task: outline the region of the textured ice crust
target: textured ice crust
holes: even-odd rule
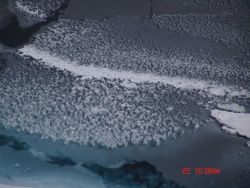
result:
[[[130,71],[114,70],[107,68],[99,66],[91,65],[82,65],[78,62],[70,61],[70,59],[66,60],[59,57],[51,55],[47,52],[41,49],[37,48],[33,45],[27,45],[19,50],[23,56],[29,56],[35,59],[39,59],[45,64],[51,67],[55,67],[61,70],[65,70],[71,72],[76,76],[80,76],[83,78],[96,78],[100,79],[102,78],[117,79],[121,79],[123,83],[122,84],[127,87],[136,87],[136,83],[143,83],[147,82],[152,83],[161,83],[171,85],[177,88],[183,89],[194,90],[201,90],[205,91],[214,95],[223,96],[227,93],[228,95],[233,96],[237,96],[241,95],[245,96],[250,97],[250,93],[244,89],[238,90],[232,87],[228,87],[223,85],[214,83],[210,81],[206,82],[201,80],[193,79],[182,77],[177,77],[163,76],[155,75],[151,73],[141,73]]]
[[[218,13],[232,15],[236,14],[237,15],[249,15],[249,9],[250,5],[249,1],[243,0],[219,0],[221,1],[213,0],[206,1],[200,0],[177,0],[181,5],[187,8],[196,10],[197,12],[201,12],[214,13],[214,14]]]
[[[219,43],[221,43],[230,48],[240,51],[249,55],[250,53],[250,37],[249,30],[250,28],[248,23],[244,24],[244,26],[238,21],[232,21],[233,19],[237,20],[237,18],[233,18],[232,16],[220,14],[218,15],[194,14],[189,14],[185,15],[179,14],[174,15],[165,15],[153,16],[153,19],[149,21],[156,24],[160,28],[169,30],[181,33],[195,36],[210,40]],[[250,13],[248,16],[242,19],[249,20]]]
[[[83,21],[85,22],[66,20],[60,20],[55,24],[46,28],[46,30],[36,36],[33,45],[38,50],[48,52],[54,56],[62,58],[72,62],[72,66],[76,64],[98,66],[115,70],[124,71],[132,71],[136,73],[148,73],[160,76],[179,76],[193,79],[215,81],[225,84],[245,87],[246,89],[250,89],[249,83],[250,77],[250,64],[248,61],[230,58],[218,58],[202,53],[190,53],[183,50],[177,50],[161,48],[156,45],[142,41],[122,31],[120,26],[90,21]],[[23,49],[29,52],[29,46]]]
[[[19,24],[22,27],[28,27],[40,22],[43,22],[56,10],[66,1],[64,0],[52,0],[54,1],[48,0],[43,0],[38,2],[37,0],[9,0],[10,8],[11,11],[15,14],[16,14]]]
[[[13,127],[20,130],[26,131],[32,134],[38,134],[45,138],[50,138],[56,140],[60,139],[66,142],[72,142],[82,144],[99,145],[113,148],[130,144],[138,144],[142,143],[146,144],[152,141],[158,143],[168,137],[175,137],[183,133],[184,129],[192,129],[204,124],[202,117],[196,115],[206,111],[201,105],[207,100],[197,93],[190,91],[183,91],[170,86],[159,83],[152,84],[148,83],[138,83],[136,88],[125,87],[120,79],[96,78],[91,78],[83,79],[74,76],[66,72],[65,73],[54,68],[47,68],[34,62],[34,64],[30,64],[23,62],[15,65],[9,69],[7,69],[1,79],[0,85],[1,99],[0,122],[7,128]],[[189,106],[193,107],[197,113],[193,113],[188,110]],[[200,105],[194,103],[200,101]]]
[[[234,134],[237,133],[240,135],[250,138],[250,114],[246,113],[238,113],[230,112],[219,110],[212,110],[212,116],[217,119],[220,123],[224,124],[227,127],[223,127],[224,130],[229,131],[229,132]]]
[[[249,97],[249,86],[245,83],[249,82],[250,70],[248,62],[242,61],[237,62],[220,59],[215,59],[203,54],[191,54],[185,51],[160,48],[156,45],[142,41],[127,33],[122,32],[119,26],[91,21],[80,21],[61,20],[51,25],[35,36],[33,42],[19,49],[19,55],[23,56],[18,63],[10,63],[15,61],[10,60],[9,68],[1,75],[0,88],[0,122],[7,128],[13,127],[34,134],[38,134],[45,138],[94,146],[98,145],[113,148],[130,144],[147,144],[153,142],[158,144],[169,137],[175,138],[188,130],[192,130],[205,124],[209,117],[209,110],[216,107],[217,102],[221,102],[228,97]]]

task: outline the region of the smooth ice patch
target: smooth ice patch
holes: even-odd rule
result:
[[[230,112],[219,110],[212,110],[212,111],[211,115],[215,118],[221,123],[225,125],[225,126],[221,127],[225,130],[230,132],[234,134],[237,133],[243,136],[250,138],[250,114],[248,113],[240,113]]]
[[[230,103],[226,104],[219,104],[216,106],[220,109],[228,111],[236,112],[240,112],[244,113],[246,111],[244,106],[241,106],[235,103]]]
[[[177,88],[193,90],[193,89],[202,90],[212,94],[216,96],[222,96],[226,95],[235,96],[243,96],[250,97],[250,93],[244,89],[239,90],[234,88],[219,84],[209,81],[204,81],[195,79],[191,79],[183,77],[178,77],[160,76],[148,73],[136,73],[132,71],[120,71],[102,67],[98,66],[88,65],[81,65],[77,62],[72,61],[53,55],[48,52],[44,50],[39,49],[33,45],[27,45],[18,50],[20,51],[22,56],[29,56],[37,60],[40,60],[48,66],[55,67],[61,70],[66,70],[78,76],[82,76],[84,78],[99,78],[120,79],[124,81],[124,86],[132,87],[137,86],[132,83],[141,83],[145,82],[154,83],[162,83],[166,84],[171,85]]]
[[[32,188],[30,187],[26,187],[15,185],[14,185],[0,184],[0,188]]]

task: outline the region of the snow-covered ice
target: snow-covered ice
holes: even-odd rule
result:
[[[110,77],[103,77],[82,78],[67,71],[63,71],[53,67],[44,66],[44,64],[33,60],[18,58],[18,61],[11,58],[8,62],[8,67],[1,76],[0,89],[1,96],[0,101],[2,107],[0,110],[0,120],[3,125],[8,128],[13,127],[34,134],[39,134],[44,138],[48,138],[87,145],[89,144],[93,146],[99,145],[112,148],[120,146],[125,146],[129,144],[147,144],[151,142],[159,143],[169,137],[175,138],[182,134],[186,128],[187,130],[204,125],[203,116],[208,115],[208,110],[203,106],[209,99],[213,107],[213,99],[196,91],[177,88],[167,84],[146,82],[136,83],[136,87],[125,87],[122,79]],[[193,111],[188,110],[189,106],[193,108]],[[14,104],[12,97],[16,98]],[[7,94],[11,91],[11,95]]]
[[[60,58],[66,61],[51,66],[61,66],[60,68],[65,69],[66,63],[69,70],[76,73],[76,70],[72,70],[75,65],[81,65],[83,70],[87,66],[90,68],[104,72],[117,77],[116,71],[123,72],[120,76],[122,78],[131,76],[137,80],[139,79],[147,81],[157,82],[161,80],[166,83],[168,79],[176,86],[202,89],[209,88],[212,93],[218,95],[225,95],[226,93],[233,96],[240,95],[249,95],[245,89],[250,89],[248,82],[250,79],[250,65],[248,61],[234,58],[218,58],[205,53],[195,52],[190,53],[184,50],[180,50],[168,48],[162,48],[156,44],[149,43],[134,37],[133,34],[125,33],[119,25],[112,24],[100,23],[93,21],[82,21],[60,20],[55,24],[50,26],[35,36],[32,44],[25,47],[19,51],[24,51],[27,55],[38,56],[37,58],[43,58],[48,64],[55,63],[57,61],[52,61],[48,58]],[[77,74],[81,75],[80,67],[78,66]],[[136,73],[132,75],[131,72]],[[32,51],[37,53],[36,55]],[[128,72],[125,76],[125,72]]]
[[[227,94],[231,96],[243,96],[250,97],[250,92],[244,89],[238,90],[232,87],[229,87],[209,81],[208,82],[196,79],[192,79],[183,77],[177,77],[161,76],[155,75],[151,73],[141,73],[129,71],[115,70],[103,67],[92,65],[79,65],[82,63],[78,62],[70,61],[70,59],[63,59],[57,56],[51,55],[50,52],[38,48],[33,45],[28,45],[18,50],[24,56],[28,56],[41,61],[47,65],[56,68],[60,70],[66,70],[76,75],[74,76],[80,76],[84,79],[91,78],[99,78],[120,79],[126,83],[122,85],[130,87],[137,86],[132,83],[146,83],[144,82],[153,83],[161,83],[171,85],[177,88],[183,89],[194,90],[203,90],[214,95],[223,96]],[[231,107],[237,108],[242,111],[239,106],[235,105]]]
[[[222,129],[228,132],[250,138],[250,100],[249,15],[249,2],[242,0],[203,1],[199,0],[154,0],[150,1],[138,0],[107,0],[72,0],[67,8],[68,0],[43,1],[27,0],[9,0],[9,8],[16,17],[21,27],[28,27],[20,36],[27,30],[37,31],[27,43],[17,49],[12,49],[0,44],[0,127],[4,127],[0,135],[0,187],[12,188],[41,187],[89,187],[107,188],[148,187],[149,183],[153,187],[180,187],[174,181],[165,181],[168,177],[191,187],[205,187],[207,180],[215,185],[228,185],[235,181],[232,176],[238,177],[243,169],[249,161],[248,159],[235,166],[234,161],[238,161],[239,156],[233,154],[244,151],[244,155],[249,153],[245,139],[227,134],[218,127],[216,120],[222,124]],[[210,165],[216,164],[222,169],[235,169],[230,174],[224,173],[217,179],[203,177],[202,181],[184,180],[183,176],[176,175],[176,168],[188,163],[194,167],[198,161],[205,161]],[[62,14],[62,7],[67,9]],[[182,136],[178,141],[173,140]]]
[[[247,20],[244,22],[234,21],[238,19],[226,14],[217,15],[199,14],[183,14],[169,15],[155,15],[152,20],[148,20],[152,23],[156,24],[159,28],[173,31],[206,39],[219,43],[221,43],[229,48],[236,50],[249,55],[250,54],[249,45],[249,40],[250,36],[248,30],[249,32],[249,24],[247,24],[248,20],[249,14],[244,18],[244,16],[242,20]]]
[[[192,130],[204,125],[209,118],[209,109],[214,109],[217,104],[223,104],[227,98],[248,100],[250,86],[246,84],[249,80],[250,74],[250,67],[246,60],[229,59],[218,58],[205,53],[199,52],[192,53],[183,49],[165,48],[153,43],[134,36],[133,34],[125,32],[119,24],[99,22],[88,20],[82,21],[60,20],[44,28],[34,36],[30,43],[18,49],[16,59],[9,58],[8,64],[11,68],[7,69],[1,76],[0,89],[1,98],[0,103],[2,107],[0,115],[0,121],[6,127],[12,127],[34,134],[38,134],[45,138],[50,138],[54,140],[62,140],[66,143],[71,142],[87,145],[98,146],[103,146],[111,148],[133,144],[148,144],[152,142],[159,144],[163,140],[169,137],[174,138],[183,135],[185,131]],[[15,98],[15,105],[13,105],[13,98]]]
[[[250,138],[250,114],[246,113],[240,113],[230,112],[219,110],[212,110],[212,111],[211,115],[218,120],[218,121],[226,126],[227,127],[223,128],[231,133],[236,133],[236,132],[240,135]]]
[[[239,15],[243,16],[245,15],[249,15],[249,5],[250,7],[249,1],[241,0],[219,0],[221,1],[213,0],[206,1],[200,0],[178,0],[176,1],[187,9],[184,10],[188,10],[190,9],[198,13],[216,14],[233,15]]]

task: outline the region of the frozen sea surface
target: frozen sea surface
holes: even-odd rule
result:
[[[92,162],[80,161],[75,161],[75,156],[85,156],[83,155],[89,148],[85,148],[68,147],[68,148],[59,143],[55,143],[49,147],[43,147],[48,144],[40,141],[34,142],[34,138],[18,133],[15,135],[1,128],[0,141],[0,163],[2,167],[0,171],[0,186],[5,188],[10,187],[47,187],[51,188],[58,187],[66,188],[70,187],[83,188],[104,188],[115,187],[124,188],[128,187],[139,188],[145,187],[152,188],[158,187],[167,188],[186,188],[173,181],[164,178],[162,173],[160,172],[153,166],[147,162],[126,161],[116,166],[115,161],[112,162],[113,166],[103,166],[97,159],[105,161],[107,164],[109,155],[108,157],[104,150],[89,151],[87,155],[92,155]],[[74,152],[73,158],[65,157],[69,155],[70,150]],[[102,157],[95,154],[96,152],[100,153]],[[37,146],[33,145],[32,142],[37,144]]]
[[[69,6],[64,13],[62,17],[66,17],[72,19],[86,19],[84,18],[93,19],[98,19],[103,20],[103,19],[111,17],[115,15],[134,16],[145,16],[149,14],[151,7],[151,5],[150,0],[125,0],[127,1],[121,0],[83,0],[85,1],[79,0],[71,0],[69,4]]]
[[[60,176],[64,178],[64,169],[70,171],[67,174],[73,173],[72,178],[82,169],[86,168],[93,173],[98,173],[105,185],[122,185],[126,184],[131,186],[136,184],[137,180],[146,183],[150,179],[154,182],[171,182],[168,180],[173,180],[181,185],[188,187],[200,187],[217,188],[225,186],[242,188],[249,183],[248,169],[250,150],[244,146],[245,139],[225,134],[217,126],[216,122],[212,121],[208,125],[193,133],[185,134],[181,139],[175,140],[168,139],[166,142],[162,142],[158,147],[147,145],[138,145],[125,147],[109,150],[93,147],[80,146],[73,144],[64,145],[62,142],[52,142],[48,140],[40,140],[39,136],[26,134],[12,130],[5,130],[1,129],[1,143],[6,143],[0,148],[5,155],[0,155],[2,163],[12,164],[8,169],[13,169],[13,171],[3,171],[2,176],[2,182],[9,183],[19,178],[19,175],[14,173],[15,169],[24,169],[31,166],[31,168],[22,175],[28,178],[31,171],[36,172],[36,175],[47,178],[41,175],[47,172],[47,168],[51,169],[60,180]],[[213,176],[198,176],[194,174],[186,176],[181,175],[181,169],[185,166],[195,167],[200,166],[208,166],[221,168],[222,174]],[[132,180],[134,172],[140,172],[145,170],[145,174],[141,180],[135,178],[136,181]],[[125,171],[122,170],[127,164],[136,164]],[[44,166],[45,168],[32,168],[37,163]],[[90,179],[89,174],[80,173],[86,179]],[[61,175],[57,175],[59,167],[63,171]],[[12,156],[12,154],[8,154],[9,151],[13,151],[13,158],[3,156]],[[5,137],[5,142],[3,139],[3,134]],[[153,165],[157,169],[154,171]],[[12,180],[7,177],[11,176]],[[15,163],[20,163],[20,166]],[[143,161],[147,163],[140,163]],[[138,161],[138,163],[133,162]]]
[[[1,115],[1,123],[6,127],[12,127],[33,133],[41,134],[43,138],[60,139],[66,142],[73,142],[82,144],[99,145],[113,148],[115,147],[128,145],[129,143],[136,144],[153,142],[158,143],[168,137],[177,137],[183,133],[184,129],[194,129],[204,124],[204,117],[209,117],[209,112],[202,104],[210,100],[209,96],[204,95],[192,91],[179,89],[172,86],[159,83],[136,83],[134,87],[124,85],[123,81],[116,78],[112,79],[108,78],[81,78],[64,71],[58,70],[56,68],[46,67],[35,62],[19,58],[17,64],[15,58],[9,61],[9,66],[1,76]],[[193,106],[195,110],[192,112],[188,111],[189,106]],[[11,102],[13,97],[16,98],[14,107]],[[15,92],[10,95],[6,94],[10,91]],[[189,99],[189,95],[194,96]],[[212,101],[210,105],[214,105]],[[200,103],[197,104],[198,99]]]
[[[249,81],[250,65],[247,58],[240,56],[240,58],[219,56],[194,49],[190,50],[165,47],[146,40],[124,30],[121,24],[113,22],[102,23],[90,20],[82,21],[72,21],[63,19],[45,28],[33,38],[32,42],[18,50],[18,55],[23,63],[17,65],[10,63],[14,67],[6,70],[2,77],[3,88],[2,92],[15,91],[16,106],[11,108],[9,105],[11,100],[6,93],[2,106],[9,110],[3,111],[2,122],[7,127],[17,127],[28,132],[41,134],[43,138],[61,139],[66,142],[74,142],[82,144],[99,145],[113,148],[130,144],[145,144],[153,142],[158,143],[168,137],[176,138],[181,135],[187,130],[192,130],[204,125],[209,118],[210,109],[216,108],[217,104],[235,101],[242,103],[249,103]],[[20,77],[14,80],[12,75],[18,70]],[[13,116],[17,113],[19,114],[18,121],[11,121]],[[51,117],[44,122],[44,117]],[[28,78],[32,75],[32,79]]]
[[[170,179],[188,187],[249,187],[249,150],[245,146],[246,140],[220,130],[219,122],[224,130],[248,136],[248,117],[250,112],[249,11],[249,3],[245,1],[224,0],[219,2],[215,1],[206,2],[193,0],[177,1],[164,0],[115,2],[111,0],[99,1],[84,1],[72,0],[62,16],[49,24],[45,21],[58,10],[64,1],[56,1],[50,4],[46,1],[41,2],[16,0],[10,2],[9,7],[22,27],[30,26],[32,31],[34,24],[44,22],[44,27],[38,28],[28,42],[14,50],[1,44],[0,48],[0,123],[5,129],[1,131],[1,162],[9,171],[1,173],[1,185],[33,186],[47,183],[53,187],[55,182],[63,178],[62,183],[76,186],[83,185],[95,187],[116,186],[130,187],[139,181],[155,187]],[[208,165],[221,168],[222,172],[220,176],[190,176],[186,178],[181,174],[181,168],[185,166],[195,167]],[[143,180],[132,171],[146,172]],[[22,164],[20,175],[16,169],[19,165],[14,162],[20,160]],[[55,179],[44,175],[51,171],[55,172]],[[154,177],[154,181],[148,181],[147,177]],[[70,175],[74,182],[65,177]],[[31,163],[35,168],[30,170]],[[34,181],[30,182],[31,176]]]

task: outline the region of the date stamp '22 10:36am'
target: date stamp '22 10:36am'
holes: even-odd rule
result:
[[[185,175],[195,174],[198,175],[219,175],[221,173],[221,169],[220,168],[204,167],[197,167],[193,168],[187,167],[183,167],[182,170],[182,174]]]

